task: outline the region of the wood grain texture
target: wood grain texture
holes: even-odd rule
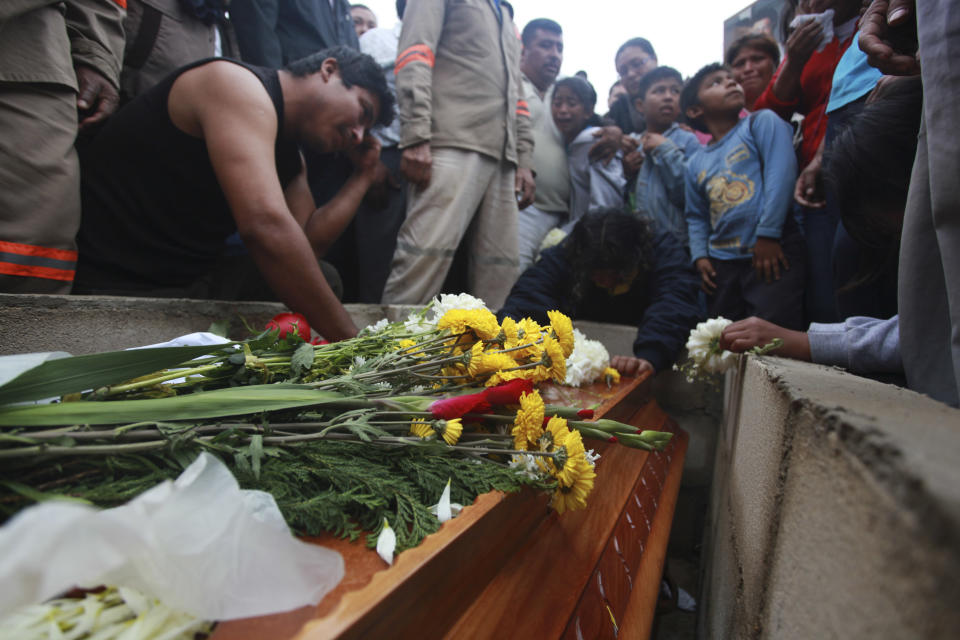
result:
[[[647,466],[648,452],[587,440],[587,446],[602,452],[597,481],[587,510],[559,516],[548,507],[549,497],[528,490],[509,496],[496,491],[481,496],[417,547],[400,554],[389,569],[367,546],[326,536],[310,540],[337,550],[345,557],[346,578],[317,605],[275,615],[228,622],[218,626],[212,640],[365,638],[376,637],[559,637],[570,634],[572,619],[579,622],[584,637],[604,637],[613,631],[614,620],[628,616],[638,582],[629,569],[645,562],[644,543],[628,544],[655,529],[643,519],[646,512],[655,523],[653,487],[658,487],[669,475]],[[543,391],[548,402],[586,407],[600,404],[596,415],[620,420],[645,428],[660,429],[667,418],[655,403],[647,402],[647,379],[626,379],[611,390],[600,384],[584,389],[548,388]],[[646,572],[656,572],[656,561]]]

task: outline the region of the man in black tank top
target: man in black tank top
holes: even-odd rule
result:
[[[279,299],[306,316],[312,327],[331,341],[356,335],[356,328],[323,276],[317,261],[349,222],[370,185],[380,176],[379,143],[368,133],[373,124],[391,122],[394,102],[380,69],[370,57],[345,47],[324,50],[277,71],[223,59],[202,60],[179,70],[117,112],[84,151],[82,159],[82,217],[75,293],[151,296],[186,292],[214,267],[228,236],[237,230],[258,268]],[[309,190],[299,145],[322,152],[345,151],[354,165],[351,177],[331,201],[317,209]]]

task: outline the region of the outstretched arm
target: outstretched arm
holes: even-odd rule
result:
[[[180,128],[188,132],[198,132],[206,143],[212,166],[234,217],[240,235],[265,279],[279,299],[292,309],[304,314],[315,329],[331,341],[355,336],[357,330],[346,311],[337,299],[323,276],[306,234],[288,207],[275,167],[274,150],[278,124],[272,102],[258,79],[250,72],[236,65],[221,63],[199,68],[204,73],[184,74],[174,85],[169,98],[171,117]]]

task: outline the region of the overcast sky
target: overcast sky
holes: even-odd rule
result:
[[[571,75],[583,68],[597,90],[601,107],[610,85],[617,79],[613,59],[618,46],[631,37],[642,36],[652,41],[660,64],[676,67],[685,77],[696,72],[702,65],[722,59],[723,21],[750,4],[752,0],[589,0],[582,2],[563,0],[511,0],[516,12],[516,23],[519,29],[532,19],[546,17],[556,21],[563,27],[565,52],[561,75]],[[380,26],[393,26],[396,21],[395,0],[357,0],[368,6],[377,14]]]

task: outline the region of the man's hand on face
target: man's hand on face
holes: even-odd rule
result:
[[[83,65],[76,65],[75,71],[78,84],[77,107],[80,116],[79,129],[83,130],[104,120],[115,111],[119,101],[119,97],[116,89],[102,74],[91,67]]]
[[[611,367],[615,368],[620,374],[628,376],[638,376],[646,372],[651,374],[655,374],[655,370],[652,364],[648,361],[644,359],[632,356],[616,355],[611,358]]]
[[[347,154],[353,165],[355,174],[361,175],[372,179],[377,177],[380,166],[380,158],[381,144],[377,138],[367,132],[364,137],[363,141],[358,145],[347,152]]]
[[[516,172],[515,185],[519,209],[523,209],[529,206],[533,203],[535,194],[535,180],[531,169],[527,168],[518,168]]]
[[[862,51],[867,54],[868,63],[888,75],[903,76],[920,74],[920,65],[915,55],[906,54],[896,50],[890,40],[890,29],[901,26],[911,20],[916,20],[915,0],[873,0],[860,21],[859,45]]]
[[[594,161],[599,160],[606,164],[614,157],[621,146],[622,131],[617,126],[605,126],[592,134],[597,140],[588,152],[589,161]]]
[[[401,157],[400,170],[410,183],[422,189],[427,187],[430,181],[432,164],[432,157],[428,141],[404,149]]]

